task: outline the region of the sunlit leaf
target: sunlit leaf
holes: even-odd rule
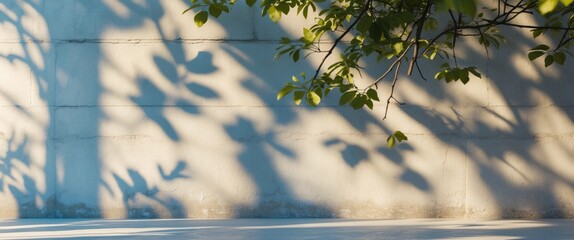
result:
[[[270,6],[267,12],[270,18],[273,22],[278,22],[281,18],[281,11],[277,10],[274,6]]]
[[[557,7],[559,0],[538,0],[538,6],[540,13],[545,14],[546,14],[552,11]]]
[[[313,91],[309,91],[307,94],[307,101],[310,106],[316,106],[320,103],[321,99],[321,98],[317,93]]]
[[[303,39],[304,39],[306,43],[311,43],[315,41],[316,37],[316,35],[310,30],[306,28],[303,28],[304,35]]]
[[[388,137],[387,140],[387,146],[388,148],[392,148],[394,147],[396,142],[395,137],[396,136],[392,135]]]
[[[437,72],[434,77],[436,80],[440,80],[444,78],[445,74],[445,72],[443,71],[439,71],[441,72]]]
[[[303,91],[295,91],[293,94],[294,103],[297,105],[301,105],[300,104],[305,94],[305,92]]]
[[[199,27],[202,27],[206,22],[208,18],[208,13],[205,11],[200,11],[195,15],[194,20],[195,24]]]
[[[290,93],[294,90],[298,88],[292,85],[286,85],[278,92],[277,96],[277,100],[279,100],[283,98],[286,95]]]
[[[395,54],[397,54],[397,55],[401,53],[403,50],[403,44],[402,42],[398,42],[393,45],[393,49],[395,50]]]

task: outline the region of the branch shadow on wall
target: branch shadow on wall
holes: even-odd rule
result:
[[[490,49],[490,56],[469,46],[474,39],[466,41],[466,48],[460,48],[459,53],[464,51],[464,57],[459,57],[460,66],[467,64],[477,66],[483,71],[483,79],[472,79],[477,85],[487,87],[487,94],[480,99],[469,100],[463,99],[468,103],[460,105],[461,98],[451,92],[459,82],[447,83],[434,81],[431,78],[440,63],[423,65],[424,72],[428,81],[424,81],[421,76],[402,76],[402,81],[406,81],[433,96],[428,102],[440,102],[437,106],[406,102],[405,106],[400,106],[400,111],[420,124],[426,125],[428,132],[450,148],[465,153],[471,170],[466,191],[476,191],[469,198],[472,202],[467,204],[477,207],[465,209],[467,216],[483,216],[509,218],[559,218],[572,216],[570,201],[564,199],[564,191],[574,189],[574,183],[570,175],[560,170],[561,166],[569,166],[574,155],[574,150],[568,143],[574,135],[570,127],[574,121],[573,101],[569,90],[574,86],[569,77],[572,73],[572,60],[563,66],[554,66],[544,69],[539,62],[528,62],[525,49],[529,49],[537,45],[524,31],[519,31],[515,28],[503,27],[503,33],[510,41],[500,49]],[[417,99],[406,90],[398,94],[407,99]],[[397,159],[397,156],[388,156],[388,159]]]
[[[27,138],[12,136],[5,140],[7,148],[0,159],[0,193],[8,194],[17,201],[19,217],[102,217],[102,207],[97,205],[69,205],[65,202],[77,203],[87,199],[100,199],[103,190],[119,198],[127,212],[124,217],[142,218],[157,217],[188,217],[189,205],[165,192],[147,176],[156,175],[164,182],[187,181],[194,178],[193,159],[178,159],[171,163],[172,169],[158,163],[152,170],[143,172],[139,168],[126,166],[122,169],[106,169],[112,172],[112,179],[103,179],[101,142],[108,139],[100,133],[102,120],[109,118],[101,108],[101,96],[107,93],[101,82],[103,77],[98,66],[107,61],[99,43],[90,41],[82,43],[51,44],[41,55],[44,62],[49,62],[53,56],[61,57],[63,52],[88,54],[91,58],[80,57],[64,60],[72,64],[52,66],[58,72],[57,79],[52,79],[53,72],[39,64],[29,52],[19,55],[1,55],[0,58],[10,62],[19,61],[29,67],[39,88],[37,94],[48,108],[48,123],[41,128],[49,134],[44,140],[44,175],[42,179],[31,174],[32,163]],[[379,138],[374,151],[363,142],[333,133],[317,147],[339,152],[341,157],[332,161],[341,161],[353,171],[363,164],[388,163],[399,169],[398,181],[438,199],[437,187],[421,173],[408,164],[405,154],[419,150],[413,144],[405,143],[392,150],[386,149],[384,139],[394,130],[383,124],[380,117],[367,110],[353,110],[336,106],[336,102],[328,100],[319,108],[296,107],[276,102],[276,92],[283,84],[268,78],[290,79],[265,68],[273,54],[243,57],[254,52],[247,44],[222,43],[222,50],[244,68],[251,76],[240,80],[241,90],[252,94],[269,113],[272,127],[258,128],[257,116],[237,114],[219,128],[241,149],[234,157],[241,169],[253,182],[256,194],[251,204],[234,206],[233,217],[336,217],[340,214],[327,205],[300,198],[294,185],[286,181],[277,165],[278,157],[296,162],[302,158],[301,153],[288,144],[281,130],[301,120],[304,111],[312,113],[327,110],[335,113],[358,134],[375,135]],[[523,172],[507,159],[509,154],[513,154],[544,176],[547,184],[564,184],[569,190],[574,188],[573,182],[546,164],[531,150],[539,140],[530,123],[522,118],[522,111],[536,106],[523,94],[503,94],[505,102],[513,106],[510,116],[503,116],[493,111],[488,113],[508,124],[506,129],[494,128],[485,119],[474,120],[469,123],[461,122],[466,114],[446,115],[427,106],[407,105],[399,109],[419,124],[439,123],[427,129],[446,146],[477,156],[468,160],[477,167],[480,180],[494,200],[499,216],[552,217],[571,216],[564,211],[552,188],[520,186],[505,177],[498,169],[501,164],[512,168],[527,182],[531,181],[528,174]],[[173,146],[181,143],[184,139],[177,125],[165,112],[176,109],[190,116],[204,117],[210,102],[225,99],[224,93],[198,81],[194,81],[194,77],[216,73],[222,70],[215,55],[208,51],[200,51],[189,61],[183,46],[188,43],[180,39],[162,43],[168,54],[148,56],[167,82],[161,82],[143,73],[138,73],[134,81],[139,92],[126,97],[141,111],[147,120],[158,126]],[[73,1],[79,8],[96,9],[106,16],[97,28],[96,35],[101,37],[106,28],[130,29],[140,27],[150,20],[162,39],[169,40],[159,21],[167,14],[159,1],[149,0],[142,5],[133,1],[121,1],[130,11],[129,17],[121,16],[104,4],[91,1]],[[563,92],[557,92],[566,76],[561,74],[551,80],[540,83],[521,83],[521,92],[540,91],[572,122],[574,115],[570,99],[563,99]],[[0,23],[12,25],[19,31],[20,45],[25,50],[32,44],[43,50],[41,41],[25,42],[32,35],[19,18],[13,19],[11,15],[22,16],[26,14],[22,6],[30,6],[43,15],[42,8],[34,1],[19,1],[9,6],[10,13],[0,12]],[[436,101],[447,102],[455,101],[440,83],[420,81],[420,86],[431,92]],[[531,215],[524,208],[503,206],[518,196],[528,199],[532,194],[538,197],[535,203],[524,201],[528,208],[555,210]],[[503,76],[493,75],[490,88],[506,92],[515,92],[511,84],[504,83]],[[83,89],[78,98],[59,95],[68,89]],[[68,86],[61,85],[61,76],[86,76],[82,79],[67,79]],[[556,147],[574,159],[571,150],[561,142]],[[491,58],[503,61],[512,61],[502,52],[498,52]],[[166,89],[183,89],[190,98],[176,95]],[[520,76],[520,70],[515,67],[506,69],[509,76]],[[305,58],[299,65],[308,70],[315,64]],[[88,114],[80,125],[71,117],[78,114]],[[53,130],[62,126],[70,130],[66,135]],[[33,135],[14,126],[17,135]],[[426,217],[441,216],[431,209]],[[83,105],[79,107],[67,105],[79,100]],[[482,57],[482,53],[469,51],[470,56]],[[26,113],[29,109],[16,107],[17,111]],[[54,175],[63,175],[63,180],[56,181]],[[385,169],[378,168],[377,172],[384,176]],[[42,199],[43,207],[36,203],[38,197]],[[487,111],[492,110],[491,106],[480,106]],[[39,190],[38,186],[44,184],[47,190]],[[188,75],[184,76],[179,69],[185,69]],[[29,119],[34,117],[30,114],[23,114]],[[508,138],[515,145],[507,145]],[[520,34],[510,30],[509,35]],[[56,26],[46,23],[52,30]],[[228,32],[230,26],[222,25]],[[57,164],[63,172],[57,172]]]

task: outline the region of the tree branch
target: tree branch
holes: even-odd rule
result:
[[[317,78],[320,72],[322,67],[326,61],[333,52],[336,47],[347,34],[349,33],[362,17],[368,10],[370,6],[370,4],[372,0],[368,0],[359,14],[356,18],[351,24],[335,41],[329,50],[328,50],[326,55],[322,60],[320,64],[317,68],[313,77],[310,84],[309,89],[310,90],[312,89]]]
[[[391,86],[390,96],[387,98],[385,111],[383,119],[384,121],[387,117],[388,111],[391,99],[395,99],[394,98],[393,96],[395,87],[398,80],[398,75],[400,68],[401,64],[400,60],[395,70],[395,72],[393,82]]]
[[[387,70],[387,71],[380,76],[375,82],[369,85],[366,89],[371,88],[371,87],[376,85],[386,77],[393,69],[398,63],[400,66],[400,63],[404,58],[406,54],[414,44],[414,42],[411,42],[405,49],[402,54],[398,56],[396,60],[395,60]]]
[[[428,0],[427,5],[420,18],[417,22],[418,22],[415,39],[414,51],[413,52],[413,57],[410,62],[409,67],[407,71],[407,75],[410,76],[412,73],[413,67],[415,62],[417,61],[419,48],[419,43],[421,36],[424,24],[427,18],[427,15],[433,3],[433,0]]]

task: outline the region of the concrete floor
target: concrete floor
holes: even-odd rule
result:
[[[137,220],[66,219],[7,219],[0,221],[0,239],[212,239],[248,239],[252,240],[267,239],[448,239],[574,239],[574,219],[530,220],[482,220],[460,219],[372,220],[320,219],[245,219],[211,220],[169,219]]]

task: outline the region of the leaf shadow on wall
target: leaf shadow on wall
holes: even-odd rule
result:
[[[573,165],[570,159],[574,158],[574,149],[568,144],[574,136],[571,126],[574,121],[573,100],[570,93],[574,83],[569,81],[572,74],[573,60],[563,66],[554,66],[544,69],[539,62],[528,62],[525,49],[530,49],[538,44],[524,34],[530,34],[510,27],[504,27],[502,33],[510,40],[501,50],[489,49],[489,58],[478,48],[468,47],[475,44],[470,40],[461,43],[458,52],[460,66],[473,65],[482,70],[482,79],[473,78],[465,88],[475,87],[483,94],[477,98],[469,91],[458,88],[461,82],[438,82],[431,79],[439,63],[421,63],[427,82],[415,74],[411,77],[401,76],[398,89],[399,99],[407,104],[396,109],[427,128],[428,134],[446,146],[445,155],[454,150],[464,153],[463,161],[467,163],[466,176],[469,180],[466,186],[468,205],[467,214],[479,216],[486,213],[490,217],[519,218],[559,217],[572,216],[568,200],[564,200],[564,191],[574,191],[572,175],[561,171],[559,166],[568,167]],[[426,102],[417,102],[415,94],[418,90],[426,92],[430,97]],[[405,81],[414,86],[417,91],[399,88]],[[471,96],[464,99],[456,91],[464,91]],[[411,104],[408,99],[415,99]]]

